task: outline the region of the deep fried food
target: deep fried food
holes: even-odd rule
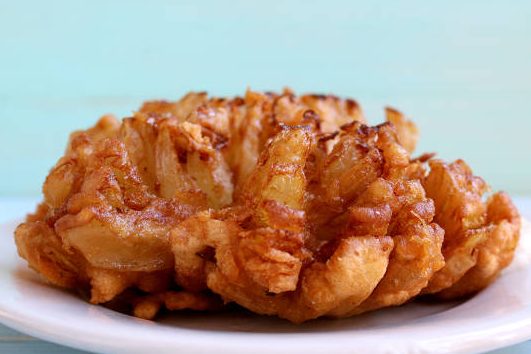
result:
[[[443,248],[446,264],[440,271],[435,274],[423,293],[435,293],[444,298],[459,297],[479,291],[495,279],[499,272],[510,263],[519,237],[520,223],[518,212],[506,194],[500,193],[495,194],[485,203],[482,198],[487,189],[486,183],[474,174],[462,159],[449,165],[439,160],[430,161],[431,170],[424,183],[427,195],[434,200],[437,212],[434,220],[446,231]]]
[[[480,232],[484,233],[485,241],[478,246],[476,252],[476,264],[471,268],[455,283],[450,287],[441,291],[438,295],[443,298],[457,298],[469,295],[477,292],[487,287],[512,260],[519,238],[520,224],[520,218],[518,213],[507,194],[500,192],[491,196],[487,202],[487,213],[485,225],[481,227]]]
[[[110,115],[102,118],[93,128],[73,133],[65,153],[47,177],[43,187],[44,199],[35,213],[15,230],[19,254],[51,283],[68,288],[90,289],[92,303],[121,302],[132,307],[133,315],[150,320],[162,309],[215,310],[232,301],[257,313],[282,317],[297,323],[322,316],[346,317],[384,307],[400,305],[420,294],[433,294],[443,299],[470,295],[488,286],[511,261],[519,237],[520,217],[506,194],[498,193],[483,201],[487,186],[461,159],[449,165],[427,154],[411,159],[419,136],[416,126],[395,109],[386,109],[387,123],[368,127],[356,102],[332,96],[314,95],[296,96],[287,89],[280,94],[248,91],[242,99],[209,98],[206,93],[190,93],[177,102],[155,101],[145,103],[138,112],[120,123]]]

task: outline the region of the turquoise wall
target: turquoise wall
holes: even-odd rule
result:
[[[88,126],[104,113],[111,112],[123,116],[128,114],[147,98],[175,99],[189,90],[206,90],[215,95],[241,94],[249,86],[258,90],[278,90],[287,85],[298,91],[332,92],[357,98],[373,123],[382,120],[384,105],[395,105],[417,121],[422,130],[420,149],[438,152],[445,159],[463,158],[496,189],[502,188],[516,194],[531,194],[531,1],[387,1],[381,2],[321,1],[0,1],[0,196],[36,195],[47,172],[62,152],[69,131]]]

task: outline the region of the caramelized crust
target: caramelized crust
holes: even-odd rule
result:
[[[134,316],[153,319],[160,309],[216,310],[231,301],[260,314],[275,315],[297,323],[323,316],[346,317],[384,307],[400,305],[420,294],[434,294],[442,299],[469,296],[490,284],[511,261],[519,236],[520,216],[507,195],[500,192],[483,201],[487,186],[461,159],[451,164],[432,159],[430,153],[411,160],[418,138],[418,128],[395,109],[386,109],[387,123],[368,127],[356,101],[323,95],[295,96],[290,90],[278,94],[247,91],[243,98],[209,98],[206,93],[190,93],[177,102],[157,101],[145,102],[138,112],[120,122],[110,116],[103,117],[93,128],[72,133],[67,149],[43,183],[44,202],[16,230],[15,237],[19,254],[51,283],[66,288],[90,290],[92,303],[120,302],[132,308]]]

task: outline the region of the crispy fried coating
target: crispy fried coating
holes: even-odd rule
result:
[[[216,310],[231,301],[260,314],[273,315],[298,323],[323,316],[346,317],[384,307],[400,305],[421,294],[433,294],[442,299],[468,296],[489,285],[511,261],[520,233],[520,218],[508,195],[496,192],[485,203],[482,198],[489,188],[461,159],[449,165],[427,154],[411,159],[418,139],[418,128],[395,109],[386,109],[386,123],[368,127],[357,102],[330,95],[296,95],[286,88],[281,94],[247,91],[244,96],[231,99],[211,98],[204,92],[188,94],[178,101],[153,101],[144,103],[140,110],[120,123],[111,116],[104,116],[93,128],[72,133],[64,155],[51,170],[43,186],[44,201],[14,232],[19,254],[51,283],[66,288],[89,290],[92,304],[122,302],[138,317],[152,320],[160,310]]]
[[[480,232],[485,233],[485,239],[477,248],[477,257],[475,265],[470,269],[455,283],[452,286],[441,291],[438,296],[442,298],[459,298],[473,294],[485,288],[498,277],[502,269],[508,266],[512,260],[519,239],[521,223],[519,213],[506,193],[500,192],[491,196],[487,202],[487,213],[485,226],[481,227]]]
[[[177,282],[190,290],[209,288],[228,301],[233,301],[258,313],[276,315],[297,323],[321,316],[343,317],[384,306],[401,304],[421,291],[433,273],[445,264],[441,252],[443,232],[439,226],[431,223],[435,212],[433,202],[427,199],[422,186],[415,173],[404,169],[409,163],[408,153],[398,144],[392,125],[371,128],[354,123],[344,127],[334,148],[324,159],[322,170],[318,171],[320,184],[310,188],[304,173],[306,162],[319,145],[310,139],[310,130],[305,127],[286,128],[274,137],[263,152],[243,191],[239,207],[249,216],[232,215],[216,218],[215,214],[201,214],[202,221],[188,219],[172,231],[172,243],[176,261]],[[208,260],[201,258],[201,249],[214,249],[215,255]],[[198,286],[197,278],[207,282]],[[359,180],[352,180],[352,176],[360,176]]]
[[[440,271],[435,274],[428,285],[422,292],[427,293],[436,293],[451,286],[456,282],[471,268],[477,263],[477,248],[487,237],[486,230],[480,227],[485,224],[486,206],[481,197],[487,191],[487,185],[482,179],[473,175],[471,170],[464,161],[459,160],[451,164],[447,164],[439,160],[430,161],[431,171],[424,181],[424,185],[427,195],[434,200],[437,212],[434,219],[445,231],[445,238],[443,246],[443,252],[446,264]]]
[[[386,111],[386,121],[392,123],[395,127],[398,138],[399,143],[410,153],[414,151],[419,137],[419,133],[418,129],[415,124],[411,121],[405,118],[403,114],[397,110],[389,107],[387,107],[385,111]]]
[[[167,291],[145,296],[139,296],[133,297],[129,300],[133,306],[133,315],[143,319],[152,320],[163,307],[168,310],[173,311],[181,310],[210,311],[215,311],[221,309],[223,305],[222,301],[213,294],[197,293],[192,293],[184,291]]]

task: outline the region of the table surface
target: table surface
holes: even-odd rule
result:
[[[54,344],[43,341],[20,333],[4,326],[0,325],[0,353],[15,353],[19,354],[48,353],[68,354],[83,353],[82,351],[77,350]],[[15,219],[20,218],[19,210],[26,210],[31,211],[38,200],[35,198],[0,198],[0,223]],[[510,354],[531,353],[531,340],[529,341],[505,348],[499,349],[491,352],[491,354]],[[523,216],[531,221],[531,197],[515,197],[514,200]]]

